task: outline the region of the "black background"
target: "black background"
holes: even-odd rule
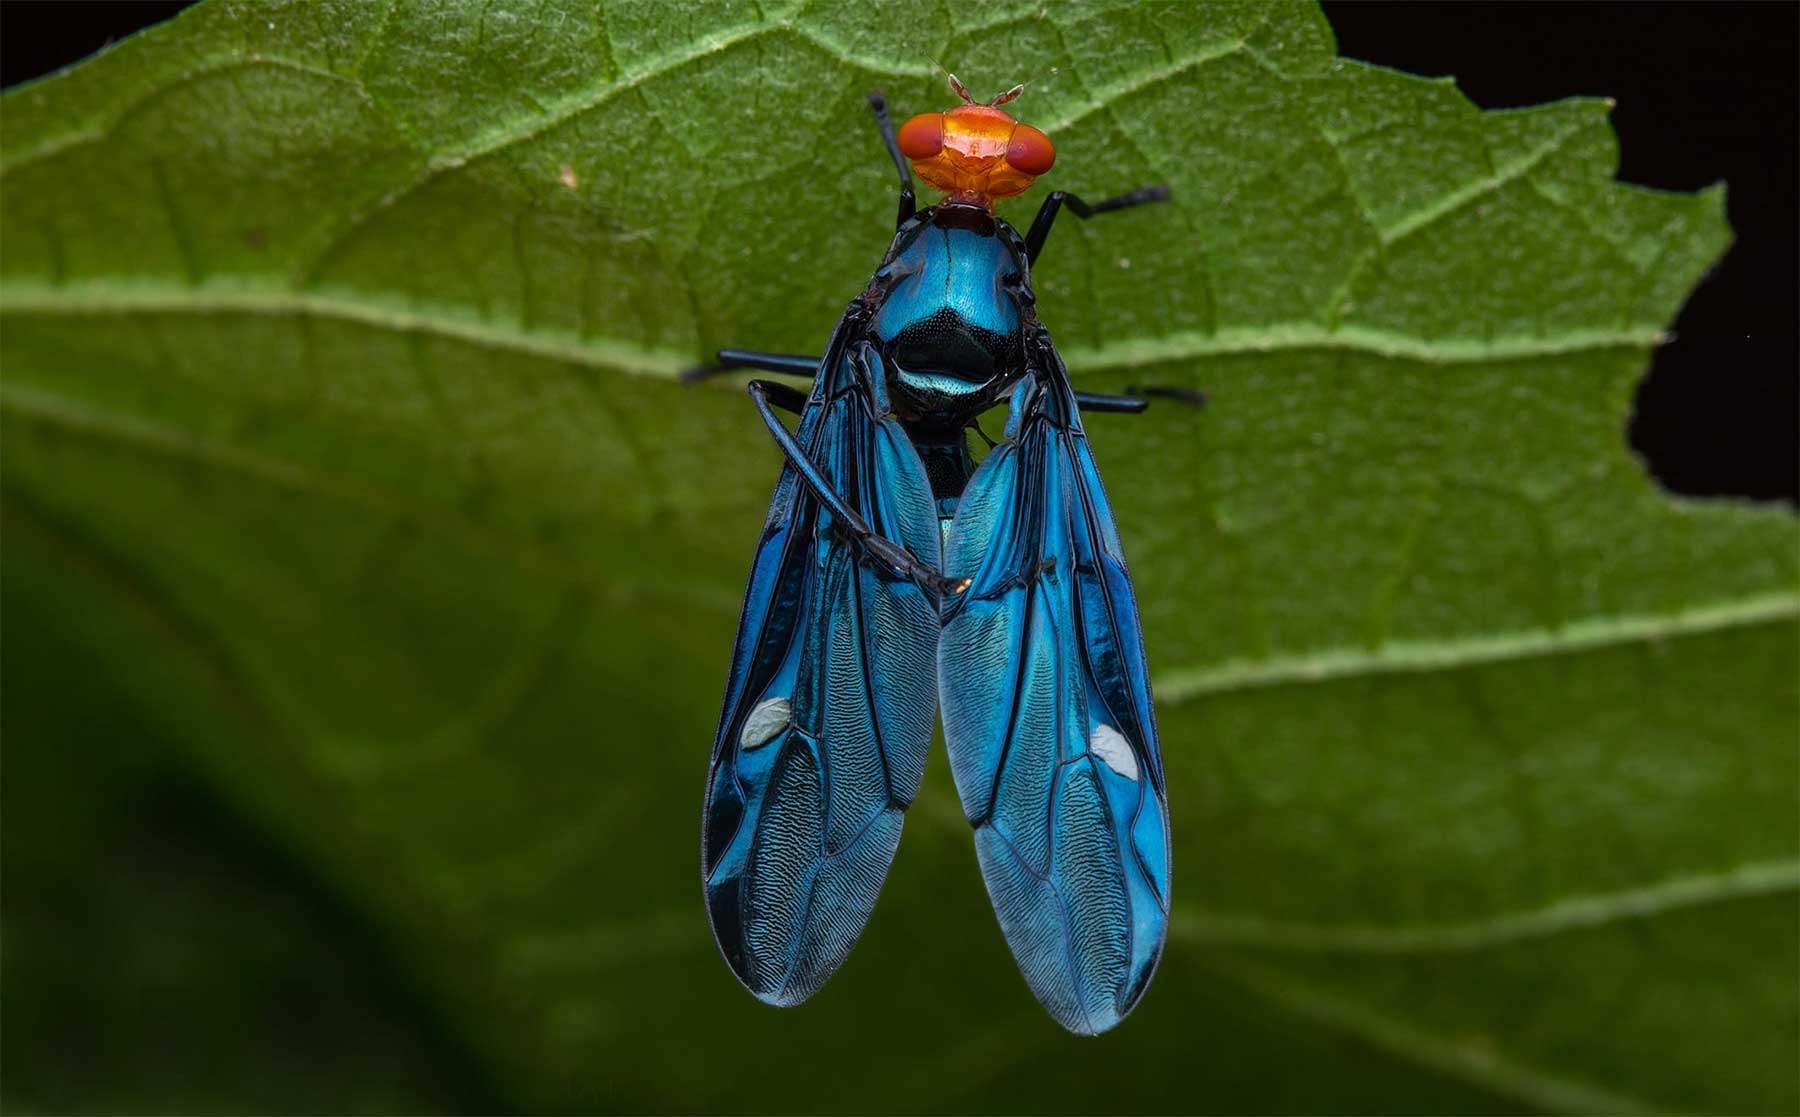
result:
[[[1327,2],[1323,5],[1345,56],[1425,75],[1453,75],[1466,95],[1485,108],[1531,105],[1574,95],[1611,96],[1622,155],[1619,178],[1630,183],[1690,191],[1724,179],[1736,242],[1721,265],[1701,284],[1674,324],[1675,341],[1659,350],[1639,393],[1630,440],[1665,487],[1688,494],[1732,494],[1800,502],[1800,353],[1796,147],[1800,140],[1800,4],[1667,3],[1541,4]],[[12,85],[72,63],[125,34],[167,18],[185,5],[168,3],[7,4],[0,6],[0,84]]]

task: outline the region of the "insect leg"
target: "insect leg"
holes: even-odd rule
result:
[[[1132,395],[1111,395],[1074,391],[1074,397],[1082,412],[1104,412],[1138,414],[1144,411],[1149,405],[1149,400],[1140,396]]]
[[[1128,391],[1147,397],[1167,399],[1193,407],[1204,407],[1207,402],[1207,395],[1199,389],[1153,385],[1140,387],[1136,386],[1128,387]]]
[[[896,229],[912,217],[916,209],[916,201],[910,165],[898,148],[894,127],[889,117],[884,95],[879,91],[873,91],[867,97],[875,116],[877,125],[889,154],[893,161],[900,181],[900,194]]]
[[[812,378],[822,358],[802,355],[776,354],[750,350],[728,348],[719,350],[714,364],[698,366],[684,370],[679,378],[684,385],[691,384],[740,369],[752,369]]]
[[[1168,399],[1196,407],[1203,407],[1207,401],[1204,393],[1195,389],[1157,386],[1139,387],[1133,386],[1128,389],[1129,395],[1109,395],[1074,391],[1075,400],[1084,413],[1141,413],[1149,407],[1151,397]]]
[[[757,381],[769,404],[795,415],[803,414],[808,398],[807,394],[788,385],[774,382]]]
[[[1025,238],[1028,258],[1031,262],[1035,263],[1059,211],[1065,206],[1078,217],[1086,219],[1098,214],[1148,203],[1167,200],[1170,195],[1168,186],[1160,184],[1141,188],[1091,204],[1074,195],[1055,190],[1045,198]]]
[[[910,580],[941,598],[955,595],[967,587],[968,579],[947,579],[915,556],[903,546],[875,533],[864,518],[848,506],[811,461],[773,411],[771,396],[795,391],[784,385],[754,379],[748,386],[749,394],[773,437],[812,495],[830,511],[857,545],[900,577]]]

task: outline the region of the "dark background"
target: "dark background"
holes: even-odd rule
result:
[[[1800,6],[1792,3],[1376,3],[1327,0],[1323,5],[1345,56],[1424,75],[1454,75],[1461,90],[1483,108],[1531,105],[1575,95],[1612,96],[1622,155],[1619,178],[1632,183],[1687,192],[1724,179],[1736,242],[1722,263],[1699,287],[1674,324],[1675,341],[1659,350],[1638,394],[1630,441],[1665,487],[1681,493],[1779,498],[1800,504],[1800,349],[1796,148],[1800,141]],[[181,3],[9,3],[1,6],[0,84],[12,85],[75,62],[109,42],[179,12]]]
[[[1460,89],[1482,108],[1524,106],[1575,95],[1610,96],[1618,103],[1611,116],[1621,145],[1621,181],[1688,192],[1724,179],[1735,242],[1719,267],[1701,283],[1673,325],[1676,341],[1658,351],[1638,394],[1630,441],[1665,487],[1682,493],[1800,500],[1800,353],[1796,147],[1800,140],[1800,6],[1793,3],[1372,3],[1324,2],[1343,55],[1419,74],[1454,76]]]

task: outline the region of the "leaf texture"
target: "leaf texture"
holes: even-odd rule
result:
[[[1594,1110],[1793,1111],[1798,1105],[1796,693],[1800,555],[1786,510],[1660,494],[1622,440],[1632,388],[1676,307],[1727,243],[1720,191],[1667,195],[1614,183],[1615,140],[1597,100],[1481,113],[1450,85],[1336,59],[1325,20],[1307,5],[240,3],[212,0],[67,72],[8,93],[0,123],[0,412],[8,615],[7,645],[45,648],[43,711],[61,709],[101,678],[135,725],[394,945],[432,1011],[505,1100],[526,1109],[813,1111],[1395,1111]],[[980,94],[1036,77],[1017,110],[1058,142],[1056,171],[1005,214],[1024,221],[1045,185],[1095,196],[1167,181],[1173,204],[1059,227],[1034,279],[1079,387],[1204,386],[1213,406],[1088,422],[1138,588],[1180,868],[1168,957],[1131,1023],[1097,1042],[1064,1037],[1024,990],[993,921],[940,753],[865,939],[835,981],[802,1009],[777,1013],[746,998],[716,959],[693,880],[701,783],[740,590],[778,457],[737,392],[679,389],[672,374],[721,344],[813,353],[888,242],[893,184],[861,97],[879,84],[902,114],[944,107],[938,58]],[[39,715],[8,736],[8,760],[83,748],[83,727]],[[40,840],[7,810],[7,845]]]

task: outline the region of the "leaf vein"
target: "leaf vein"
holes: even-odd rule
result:
[[[1389,246],[1430,226],[1527,174],[1563,148],[1567,142],[1586,127],[1585,120],[1558,133],[1549,140],[1516,159],[1499,165],[1492,175],[1471,182],[1444,194],[1434,201],[1392,222],[1381,234],[1383,244]]]
[[[1308,684],[1343,678],[1397,673],[1446,670],[1491,663],[1546,657],[1800,619],[1800,593],[1783,592],[1693,606],[1671,614],[1628,614],[1578,619],[1558,628],[1468,635],[1438,640],[1399,640],[1376,647],[1323,649],[1201,666],[1177,667],[1158,674],[1152,686],[1162,704],[1176,705],[1208,694],[1284,684]]]
[[[693,362],[693,354],[617,340],[583,340],[576,334],[539,327],[528,331],[480,319],[445,305],[403,309],[385,297],[348,292],[328,293],[211,284],[196,288],[135,282],[87,282],[58,286],[28,280],[0,284],[0,314],[42,315],[227,314],[307,316],[353,322],[402,333],[423,331],[493,349],[514,351],[627,374],[672,379]],[[1547,337],[1429,338],[1364,327],[1327,329],[1311,322],[1278,322],[1256,327],[1231,327],[1209,333],[1180,332],[1153,339],[1113,342],[1063,351],[1068,365],[1087,373],[1212,358],[1295,351],[1348,352],[1431,365],[1454,365],[1528,360],[1617,349],[1646,350],[1665,339],[1658,326],[1646,325],[1617,330],[1574,330]]]
[[[1240,947],[1302,953],[1338,953],[1380,955],[1408,955],[1470,952],[1648,917],[1667,912],[1737,900],[1800,891],[1800,860],[1787,859],[1750,862],[1717,872],[1675,877],[1635,888],[1566,897],[1539,908],[1507,912],[1464,922],[1382,925],[1296,923],[1214,913],[1177,911],[1172,920],[1171,936],[1181,942],[1202,947]]]
[[[279,488],[338,502],[429,529],[480,553],[502,558],[591,591],[599,601],[617,603],[640,593],[654,599],[664,598],[720,613],[735,613],[740,602],[737,594],[689,580],[626,587],[600,577],[589,559],[572,557],[519,536],[501,533],[446,509],[433,508],[402,494],[334,475],[299,462],[270,457],[250,449],[223,444],[145,420],[106,412],[35,388],[0,384],[0,415],[11,414],[68,435],[98,439],[150,454],[192,463]]]
[[[416,176],[388,191],[363,210],[351,215],[313,259],[299,268],[298,285],[309,287],[316,283],[336,254],[378,215],[443,175],[478,159],[494,155],[540,135],[602,105],[614,97],[697,60],[777,29],[769,25],[749,24],[707,36],[657,57],[654,61],[610,83],[554,105],[543,106],[540,114],[524,124],[494,129],[477,141],[433,157]]]
[[[1536,1068],[1508,1056],[1480,1036],[1461,1041],[1400,1019],[1385,1015],[1356,1000],[1326,991],[1269,966],[1220,957],[1208,960],[1209,968],[1296,1015],[1354,1036],[1387,1053],[1551,1111],[1599,1113],[1640,1113],[1660,1110],[1648,1102]]]
[[[21,150],[16,155],[0,160],[0,178],[18,169],[52,157],[67,150],[108,139],[132,117],[172,93],[210,76],[256,67],[283,69],[362,88],[356,80],[313,65],[275,56],[258,54],[249,57],[235,56],[205,60],[167,84],[159,85],[139,98],[124,105],[103,122],[64,132]]]

